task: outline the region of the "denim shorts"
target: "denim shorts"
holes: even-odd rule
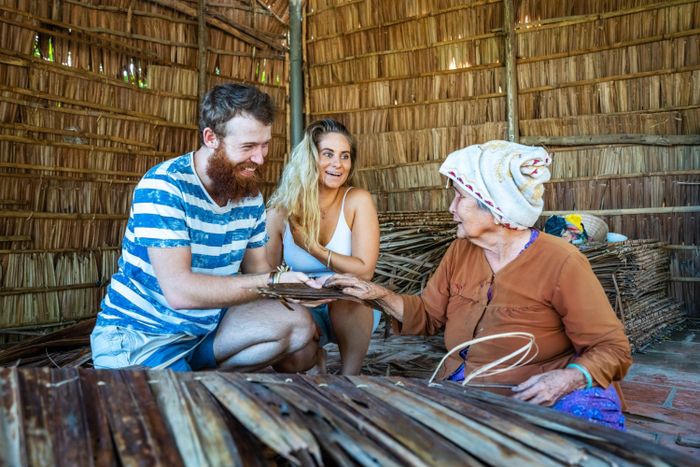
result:
[[[329,314],[329,309],[328,304],[324,304],[309,309],[312,315],[314,321],[320,330],[320,337],[319,346],[323,347],[330,342],[337,343],[336,336],[335,336]],[[371,332],[372,334],[377,328],[381,319],[381,312],[378,310],[372,310],[373,314],[373,324]]]
[[[135,367],[145,367],[159,369],[167,368],[176,371],[186,371],[210,369],[216,368],[217,364],[214,354],[213,346],[216,330],[202,336],[152,334],[127,327],[110,325],[96,327],[91,334],[91,346],[93,357],[93,363],[96,369],[111,369]]]

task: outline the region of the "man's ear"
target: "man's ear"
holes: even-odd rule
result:
[[[219,139],[211,128],[207,127],[202,131],[202,137],[204,145],[211,149],[216,149],[219,144]]]

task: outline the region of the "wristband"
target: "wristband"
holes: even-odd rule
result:
[[[577,370],[581,372],[584,376],[586,380],[587,384],[586,388],[584,389],[591,389],[593,385],[592,377],[591,376],[588,370],[583,366],[579,364],[573,363],[567,364],[567,368],[572,368]]]
[[[332,250],[328,249],[328,252],[326,264],[327,269],[330,269],[331,260],[332,254]]]

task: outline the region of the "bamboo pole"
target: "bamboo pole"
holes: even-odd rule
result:
[[[91,213],[59,213],[32,211],[0,211],[0,218],[18,218],[27,220],[34,219],[46,219],[69,220],[85,220],[89,221],[96,220],[127,220],[129,216],[126,215]]]
[[[208,24],[230,34],[235,37],[253,46],[263,48],[267,47],[280,51],[285,49],[282,46],[266,38],[259,38],[252,35],[249,29],[231,20],[207,15],[207,22]],[[149,2],[157,4],[161,6],[167,7],[184,14],[193,17],[197,17],[197,10],[179,1],[173,0],[148,0]]]
[[[207,75],[208,71],[207,66],[207,55],[208,35],[206,17],[206,0],[198,0],[198,31],[197,35],[198,45],[198,91],[197,95],[198,99],[198,114],[201,114],[201,105],[208,88],[207,81]]]
[[[34,145],[58,147],[90,152],[91,154],[98,153],[123,154],[129,155],[151,157],[162,157],[164,161],[167,158],[182,155],[178,152],[150,151],[140,151],[127,148],[123,148],[82,144],[60,142],[43,139],[37,139],[11,135],[6,135],[0,134],[0,141],[7,141],[24,144],[30,144]]]
[[[560,18],[549,18],[545,20],[540,20],[535,23],[529,23],[517,27],[515,32],[519,34],[541,31],[541,30],[557,28],[593,22],[656,10],[698,2],[695,0],[672,0],[664,2],[654,3],[638,6],[632,8],[602,13]]]
[[[700,34],[700,27],[671,34],[662,34],[654,36],[649,36],[639,39],[628,41],[615,43],[610,45],[599,47],[592,47],[585,49],[573,50],[551,54],[518,59],[518,64],[524,64],[545,61],[549,61],[561,58],[567,58],[605,51],[625,48],[627,47],[681,38],[698,34]]]
[[[550,179],[546,184],[552,184],[583,181],[598,181],[634,178],[666,177],[688,175],[700,175],[700,170],[685,170],[683,171],[668,171],[662,172],[638,173],[602,175],[586,177],[578,177]],[[430,186],[409,187],[411,188],[371,189],[369,190],[371,194],[381,194],[385,193],[390,194],[415,192],[420,191],[428,191],[439,190],[441,191],[446,189],[444,185],[428,185]],[[362,170],[377,170],[376,166],[371,168],[365,168]],[[430,163],[440,164],[443,161],[430,161]],[[411,163],[411,165],[421,165],[425,163]]]
[[[260,51],[256,49],[254,54],[250,52],[244,52],[232,50],[226,50],[209,47],[208,46],[207,50],[212,53],[220,55],[225,55],[243,57],[254,59],[255,58],[264,58],[281,61],[286,60],[286,56],[284,54],[276,53],[265,51]]]
[[[10,236],[0,236],[0,242],[24,242],[33,240],[31,236],[12,235]],[[6,250],[7,253],[13,253],[17,252],[17,250]],[[2,252],[1,250],[0,253]]]
[[[522,143],[528,145],[567,146],[595,145],[606,144],[628,144],[662,146],[687,145],[700,145],[700,135],[657,135],[635,134],[611,134],[607,135],[567,136],[526,136],[521,138]]]
[[[97,139],[103,141],[108,141],[126,145],[138,146],[154,150],[157,148],[153,144],[106,135],[93,133],[89,133],[84,131],[77,131],[57,129],[42,127],[19,123],[5,124],[7,123],[0,123],[0,129],[7,129],[30,132],[43,133],[58,135],[91,139]]]
[[[290,41],[289,45],[290,63],[290,106],[288,110],[290,114],[290,139],[292,148],[296,146],[302,139],[304,129],[303,112],[303,83],[302,60],[302,45],[303,37],[301,33],[302,9],[301,0],[290,0],[289,4],[290,14]]]
[[[617,82],[636,79],[661,76],[675,74],[690,72],[700,70],[700,65],[691,65],[682,67],[669,69],[660,69],[644,72],[630,73],[623,75],[617,75],[609,76],[593,79],[566,82],[557,84],[530,88],[523,88],[519,89],[520,95],[525,94],[550,91],[571,87],[584,86],[610,82]]]
[[[194,20],[181,18],[147,11],[130,9],[132,16],[139,16],[160,19],[175,23],[194,25],[198,23]],[[124,8],[118,6],[98,5],[86,3],[84,0],[61,0],[65,3],[78,6],[84,8],[99,11],[114,13],[125,13]]]
[[[266,14],[270,15],[276,19],[277,21],[283,25],[288,27],[288,23],[286,22],[272,10],[270,6],[266,4],[261,0],[255,0],[261,7],[260,9],[256,9],[255,12],[258,13],[262,11]]]
[[[506,33],[504,40],[506,77],[506,104],[507,136],[508,140],[517,143],[519,139],[518,110],[518,94],[517,75],[514,24],[515,25],[513,0],[504,0],[503,4],[504,8],[504,29]]]
[[[616,209],[602,210],[550,211],[543,211],[540,217],[547,217],[553,215],[566,215],[574,213],[586,213],[598,216],[619,216],[645,214],[659,214],[682,213],[693,213],[700,212],[700,205],[696,206],[678,206],[662,207],[640,208],[632,208]]]
[[[104,247],[80,248],[68,248],[46,249],[11,250],[8,249],[4,250],[0,250],[0,254],[25,254],[48,253],[85,253],[121,250],[122,246],[108,246]]]
[[[12,288],[8,288],[0,290],[0,297],[5,296],[29,294],[36,294],[56,292],[71,290],[91,288],[100,288],[105,286],[108,282],[90,282],[92,283],[73,284],[45,287]]]
[[[465,96],[456,98],[452,98],[429,100],[419,102],[401,103],[370,107],[348,108],[316,112],[312,115],[332,115],[381,110],[385,110],[410,107],[421,107],[426,105],[458,102],[475,101],[487,99],[507,97],[505,92],[498,92],[473,96]]]

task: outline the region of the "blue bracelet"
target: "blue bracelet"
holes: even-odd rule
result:
[[[584,376],[586,380],[587,384],[586,389],[591,389],[593,385],[592,377],[587,369],[581,365],[575,363],[571,363],[567,365],[567,368],[573,368],[579,370]]]

